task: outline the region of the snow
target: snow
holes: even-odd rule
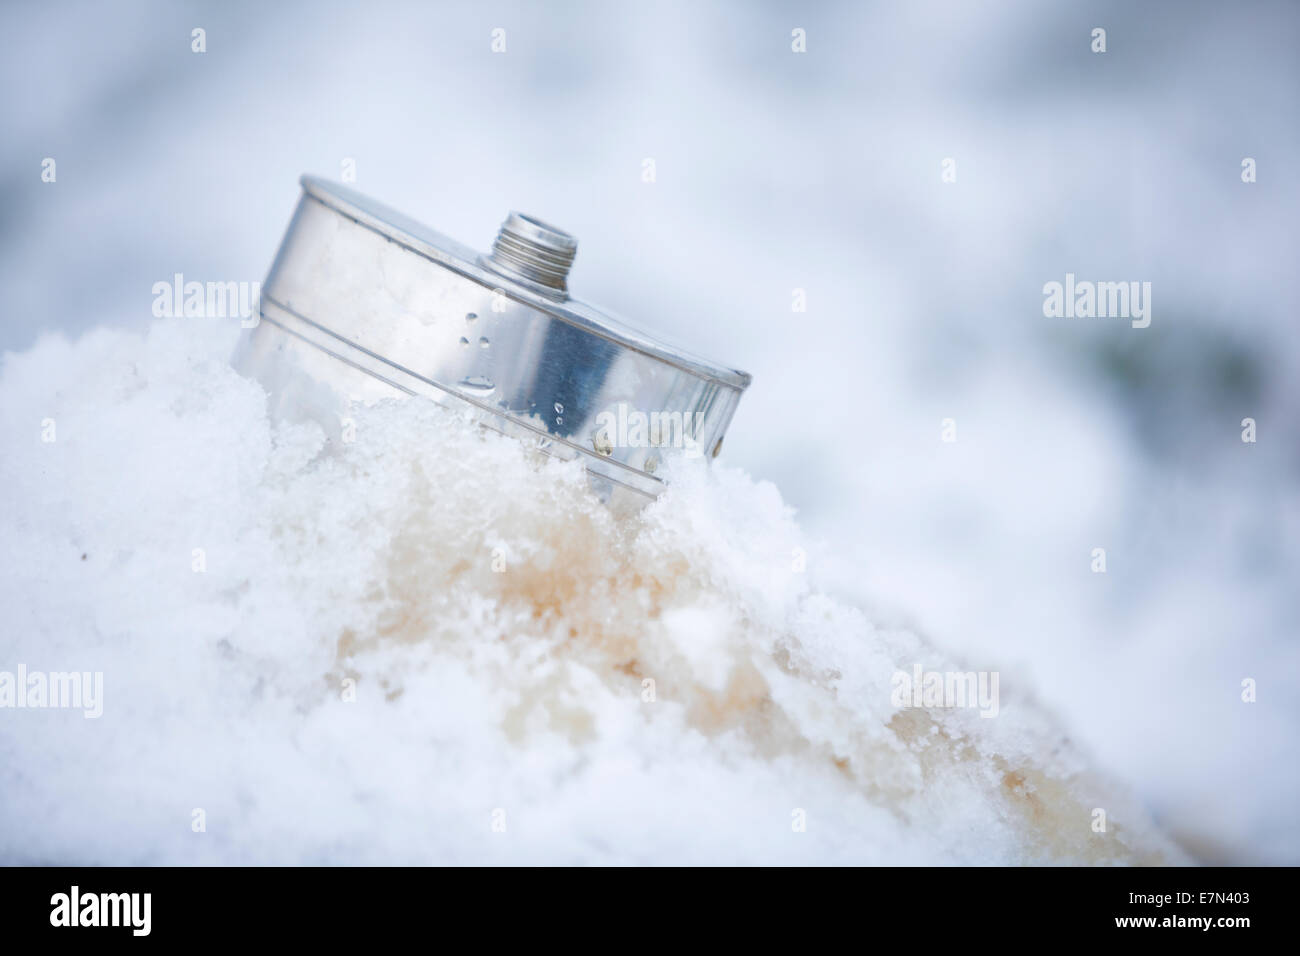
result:
[[[355,441],[330,445],[317,427],[269,422],[264,391],[227,364],[239,330],[233,321],[160,319],[142,331],[96,328],[75,341],[48,334],[28,351],[6,354],[0,376],[0,476],[9,504],[1,513],[0,667],[104,672],[103,717],[88,720],[78,710],[0,709],[0,861],[28,863],[1139,863],[1184,860],[1123,788],[1096,772],[1010,661],[1000,669],[1000,714],[989,720],[966,708],[900,708],[890,697],[894,672],[973,670],[924,639],[827,594],[797,556],[812,548],[777,489],[719,461],[678,463],[669,493],[638,515],[616,517],[589,494],[581,466],[548,459],[418,400],[357,409]],[[1107,832],[1094,832],[1095,808],[1106,810]]]

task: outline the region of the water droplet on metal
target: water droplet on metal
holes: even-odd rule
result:
[[[493,381],[485,376],[471,376],[461,380],[460,385],[465,391],[478,395],[486,395],[491,393],[495,389],[495,385]]]

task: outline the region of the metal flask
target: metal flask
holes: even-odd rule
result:
[[[613,316],[570,296],[566,279],[577,250],[576,238],[535,218],[512,212],[501,227],[490,254],[483,255],[345,187],[313,176],[303,176],[303,193],[262,289],[259,323],[244,336],[233,359],[236,368],[266,386],[273,418],[316,421],[338,441],[353,404],[419,396],[468,413],[476,421],[566,460],[582,458],[597,495],[616,508],[644,504],[663,491],[662,464],[670,454],[715,456],[750,375],[699,359],[631,329]]]

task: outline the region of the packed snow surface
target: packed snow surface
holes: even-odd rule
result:
[[[800,558],[808,545],[776,488],[720,464],[682,463],[666,496],[636,515],[617,517],[591,496],[580,464],[553,461],[423,401],[358,408],[354,441],[330,444],[317,426],[271,423],[263,390],[227,363],[237,329],[166,319],[142,334],[99,329],[72,343],[48,336],[27,353],[7,355],[0,378],[3,572],[0,576],[0,671],[103,672],[102,716],[38,707],[0,709],[0,862],[102,864],[209,863],[1150,863],[1182,859],[1115,785],[1098,777],[1014,672],[1002,672],[996,718],[969,707],[900,706],[894,693],[896,672],[968,670],[913,633],[875,626],[870,615],[821,592]]]

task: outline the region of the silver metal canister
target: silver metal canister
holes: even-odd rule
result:
[[[512,212],[503,223],[490,254],[483,255],[345,187],[311,176],[302,177],[303,194],[261,292],[260,321],[241,342],[233,363],[268,389],[273,417],[317,421],[337,440],[353,403],[418,396],[470,413],[477,421],[564,459],[581,457],[601,497],[619,503],[650,500],[662,490],[661,463],[671,454],[715,456],[750,375],[700,359],[637,332],[612,315],[571,297],[566,280],[578,246],[575,237],[536,219]]]

